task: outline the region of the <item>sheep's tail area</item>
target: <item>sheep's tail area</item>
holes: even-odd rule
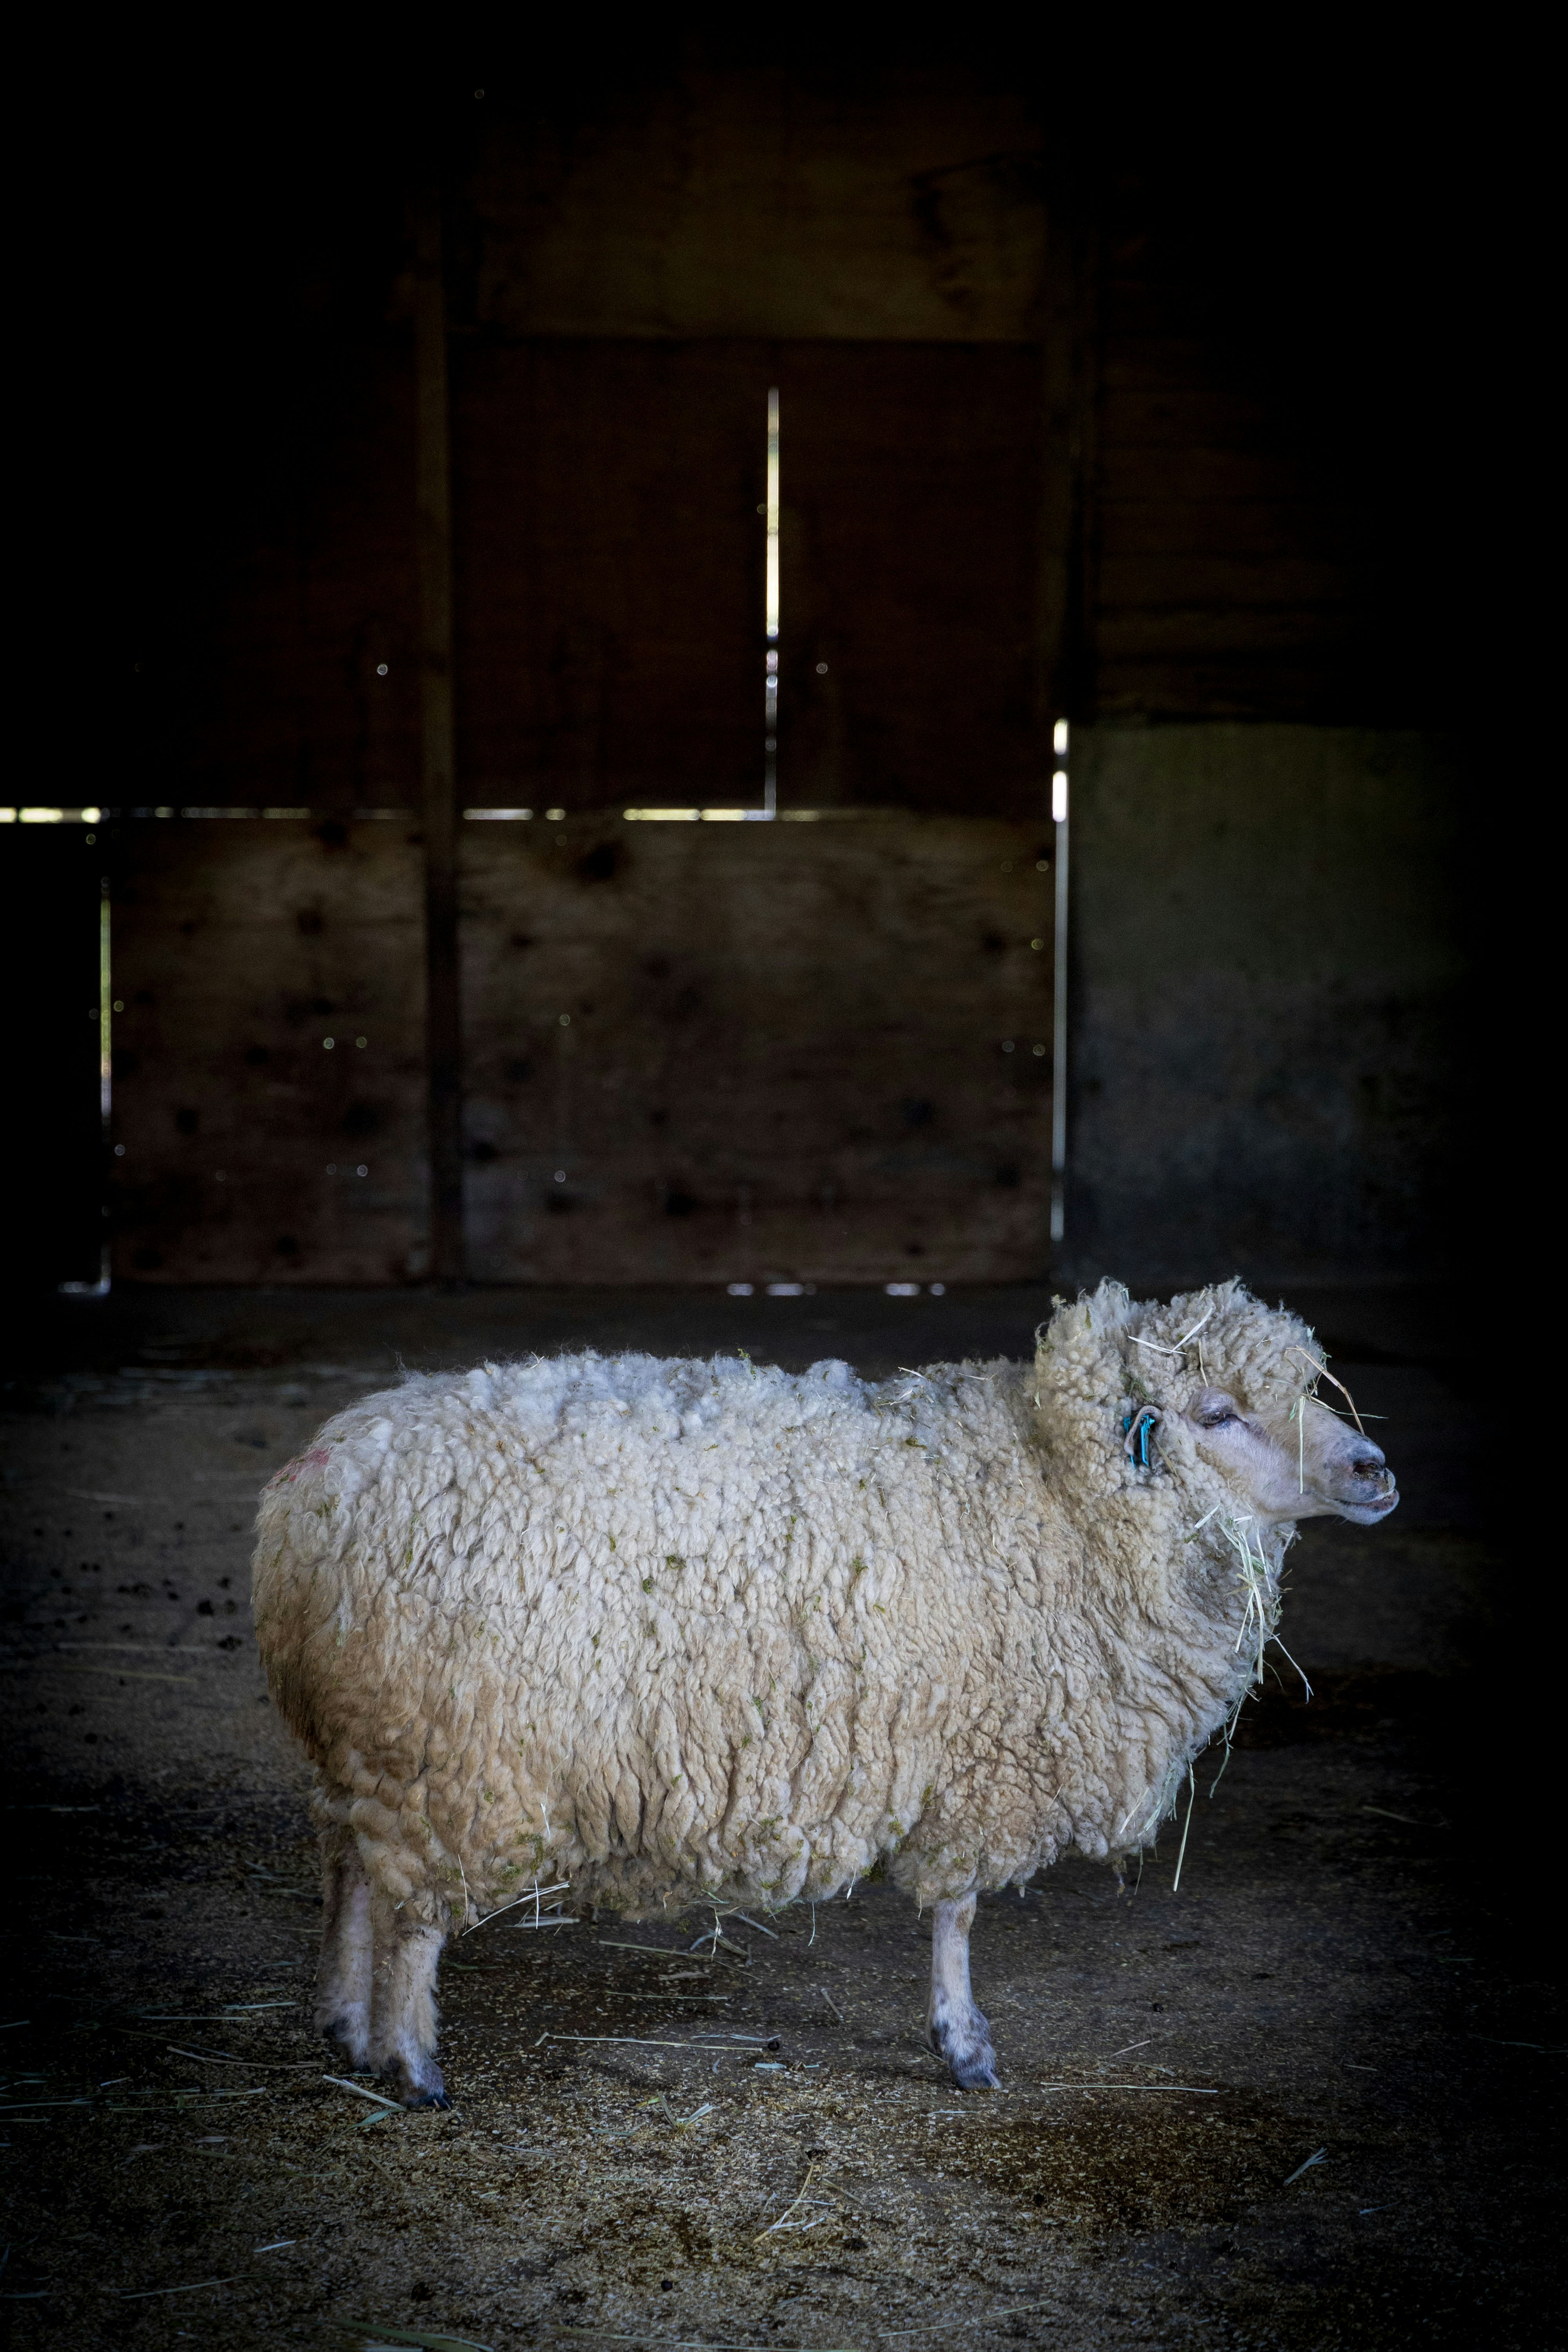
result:
[[[385,1681],[361,1672],[363,1595],[354,1595],[353,1528],[353,1463],[343,1462],[343,1451],[318,1443],[283,1467],[261,1493],[250,1581],[258,1648],[275,1707],[315,1767],[318,1784],[310,1809],[320,1830],[349,1830],[372,1880],[397,1906],[440,1924],[473,1912],[462,1864],[450,1843],[435,1833],[425,1809],[417,1743],[385,1736]]]
[[[388,1631],[373,1597],[354,1589],[353,1500],[341,1452],[318,1444],[278,1474],[260,1497],[252,1576],[257,1641],[273,1702],[316,1769],[318,1787],[312,1808],[318,1825],[350,1829],[371,1880],[410,1916],[463,1921],[513,1895],[546,1868],[552,1840],[540,1834],[526,1842],[526,1855],[489,1853],[477,1801],[458,1819],[428,1786],[426,1692],[423,1662],[384,1639]]]
[[[325,1764],[333,1729],[319,1703],[323,1696],[319,1664],[310,1655],[324,1624],[342,1615],[344,1598],[334,1548],[323,1543],[323,1520],[332,1507],[320,1475],[331,1458],[327,1448],[318,1444],[280,1469],[263,1491],[257,1517],[257,1543],[252,1561],[252,1594],[256,1636],[271,1697],[280,1716],[319,1769]]]

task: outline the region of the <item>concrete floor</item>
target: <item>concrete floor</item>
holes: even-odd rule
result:
[[[1021,1288],[896,1301],[870,1292],[772,1301],[678,1293],[256,1294],[154,1291],[47,1303],[13,1319],[5,1364],[6,1804],[22,1900],[9,1910],[1,2128],[11,2252],[0,2285],[16,2343],[63,2347],[426,2342],[931,2347],[1009,2342],[1097,2347],[1542,2347],[1550,2336],[1550,2125],[1559,2054],[1542,1911],[1496,1805],[1511,1755],[1491,1662],[1509,1638],[1510,1563],[1479,1508],[1489,1436],[1448,1346],[1441,1299],[1416,1292],[1295,1294],[1389,1447],[1406,1500],[1386,1530],[1312,1527],[1298,1549],[1284,1631],[1321,1695],[1270,1686],[1216,1795],[1197,1804],[1179,1896],[1171,1843],[1125,1897],[1104,1869],[1072,1862],[1017,1896],[985,1898],[974,1932],[975,1989],[994,2026],[1004,2092],[961,2098],[920,2042],[927,1951],[913,1913],[882,1886],[763,1932],[731,1923],[735,1948],[694,1977],[676,1957],[702,1924],[531,1931],[498,1920],[454,1948],[441,1987],[453,2114],[387,2117],[329,2081],[305,2028],[314,1900],[303,1769],[266,1701],[247,1614],[248,1524],[258,1486],[331,1410],[410,1368],[577,1344],[683,1352],[737,1348],[791,1365],[840,1353],[871,1374],[954,1355],[1024,1354],[1048,1297]]]

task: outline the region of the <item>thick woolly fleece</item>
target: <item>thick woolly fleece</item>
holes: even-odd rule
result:
[[[1129,1457],[1123,1424],[1143,1403],[1177,1408],[1205,1381],[1278,1423],[1308,1384],[1310,1333],[1231,1284],[1151,1307],[1112,1285],[1054,1314],[1031,1372],[1008,1362],[950,1365],[871,1385],[835,1360],[796,1376],[726,1359],[702,1362],[584,1355],[412,1379],[338,1415],[264,1493],[255,1567],[257,1631],[276,1701],[318,1767],[323,1818],[351,1826],[372,1879],[408,1917],[474,1917],[547,1875],[569,1878],[574,1896],[641,1916],[710,1897],[770,1906],[828,1896],[880,1866],[921,1904],[1024,1879],[1070,1847],[1099,1856],[1148,1841],[1195,1753],[1236,1706],[1258,1667],[1291,1528],[1258,1529],[1169,1412],[1149,1468]]]

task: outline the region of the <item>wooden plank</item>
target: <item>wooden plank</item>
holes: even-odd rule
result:
[[[1348,646],[1356,637],[1357,615],[1347,606],[1190,606],[1126,607],[1100,614],[1100,658],[1107,666],[1138,660],[1190,658],[1309,653],[1320,657]]]
[[[289,434],[273,420],[284,446],[255,453],[241,484],[219,473],[204,498],[201,536],[179,548],[180,562],[204,587],[186,637],[162,654],[152,690],[163,699],[155,767],[159,782],[134,795],[184,804],[297,805],[347,817],[355,807],[416,806],[420,793],[416,520],[410,488],[415,442],[413,346],[406,331],[384,328],[303,362],[291,390]],[[236,463],[226,440],[224,464]]]
[[[1194,444],[1179,447],[1101,440],[1100,462],[1103,497],[1107,499],[1165,499],[1198,505],[1211,500],[1269,502],[1276,499],[1321,500],[1303,465],[1268,450],[1238,451],[1228,447]]]
[[[1229,558],[1266,557],[1334,562],[1342,568],[1350,552],[1351,536],[1345,514],[1315,499],[1282,496],[1270,499],[1189,500],[1173,498],[1103,498],[1099,509],[1102,561],[1136,554]]]
[[[1045,806],[1046,758],[1038,673],[1043,419],[1038,352],[971,346],[792,345],[778,352],[784,432],[783,615],[780,708],[780,806],[879,803],[930,813],[1026,818]]]
[[[1088,716],[1092,707],[1092,612],[1099,489],[1098,439],[1100,362],[1097,296],[1100,247],[1096,231],[1060,199],[1050,214],[1042,298],[1042,425],[1040,466],[1041,512],[1037,577],[1037,703],[1042,780],[1048,769],[1050,730],[1058,718]]]
[[[709,58],[654,87],[626,88],[612,75],[574,88],[568,109],[541,90],[510,121],[499,110],[482,125],[467,195],[472,257],[472,323],[487,335],[707,340],[750,336],[838,341],[1034,341],[1044,232],[1042,144],[1037,98],[1026,73],[1004,89],[962,65],[942,72],[820,83],[813,77],[717,64]]]
[[[763,763],[763,474],[767,391],[777,384],[783,403],[783,617],[779,764],[781,805],[882,804],[1022,816],[1040,804],[1043,772],[1037,622],[1042,429],[1039,355],[1032,349],[963,345],[649,342],[467,344],[454,365],[454,455],[458,544],[459,748],[466,803],[587,808],[654,803],[760,803]]]
[[[1099,709],[1104,718],[1138,717],[1153,712],[1177,719],[1334,720],[1348,700],[1345,660],[1332,650],[1321,659],[1294,658],[1272,647],[1260,656],[1103,660],[1099,674]]]
[[[1115,299],[1113,288],[1101,298],[1110,307],[1110,340],[1103,358],[1100,380],[1108,394],[1124,387],[1138,392],[1167,387],[1186,391],[1208,385],[1215,382],[1218,356],[1212,340],[1195,335],[1142,333],[1131,330],[1115,315]]]
[[[802,824],[623,824],[612,814],[544,825],[472,824],[463,835],[468,1262],[477,1279],[525,1281],[1013,1279],[1044,1265],[1048,1206],[1051,992],[1051,826],[986,819],[889,817]]]
[[[69,1282],[97,1285],[108,1229],[104,1220],[104,1141],[100,1113],[100,885],[110,854],[101,825],[7,824],[0,829],[0,989],[12,1013],[6,1050],[11,1128],[6,1159],[14,1245],[8,1285],[13,1293]]]
[[[408,1282],[428,1272],[422,860],[417,831],[409,825],[178,821],[117,824],[112,848],[111,956],[114,992],[126,1009],[114,1021],[112,1228],[115,1279],[165,1283],[372,1284]]]
[[[1284,551],[1242,556],[1195,551],[1166,553],[1142,551],[1112,553],[1101,551],[1100,589],[1102,612],[1124,616],[1134,610],[1233,610],[1257,612],[1340,610],[1344,605],[1348,585],[1344,563],[1331,557],[1310,559]]]
[[[618,801],[757,798],[762,776],[763,473],[771,350],[752,345],[468,342],[455,345],[453,372],[454,488],[461,554],[457,608],[460,753],[465,803],[594,808]]]
[[[1207,382],[1184,386],[1148,382],[1107,383],[1101,395],[1100,431],[1106,446],[1127,444],[1149,448],[1187,447],[1193,445],[1277,452],[1280,447],[1282,421],[1277,401],[1271,403],[1242,378],[1242,382]]]
[[[422,785],[425,862],[426,989],[426,1031],[428,1059],[431,1273],[439,1281],[458,1281],[463,1274],[461,1118],[461,1043],[456,844],[457,800],[453,698],[452,549],[446,314],[440,200],[437,188],[426,184],[415,198],[415,310],[416,394],[416,523],[419,572]]]

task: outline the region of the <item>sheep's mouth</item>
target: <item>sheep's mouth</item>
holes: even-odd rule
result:
[[[1399,1491],[1391,1475],[1385,1474],[1386,1484],[1382,1491],[1369,1496],[1334,1496],[1330,1499],[1339,1514],[1354,1524],[1370,1525],[1378,1523],[1396,1508],[1400,1500]]]

